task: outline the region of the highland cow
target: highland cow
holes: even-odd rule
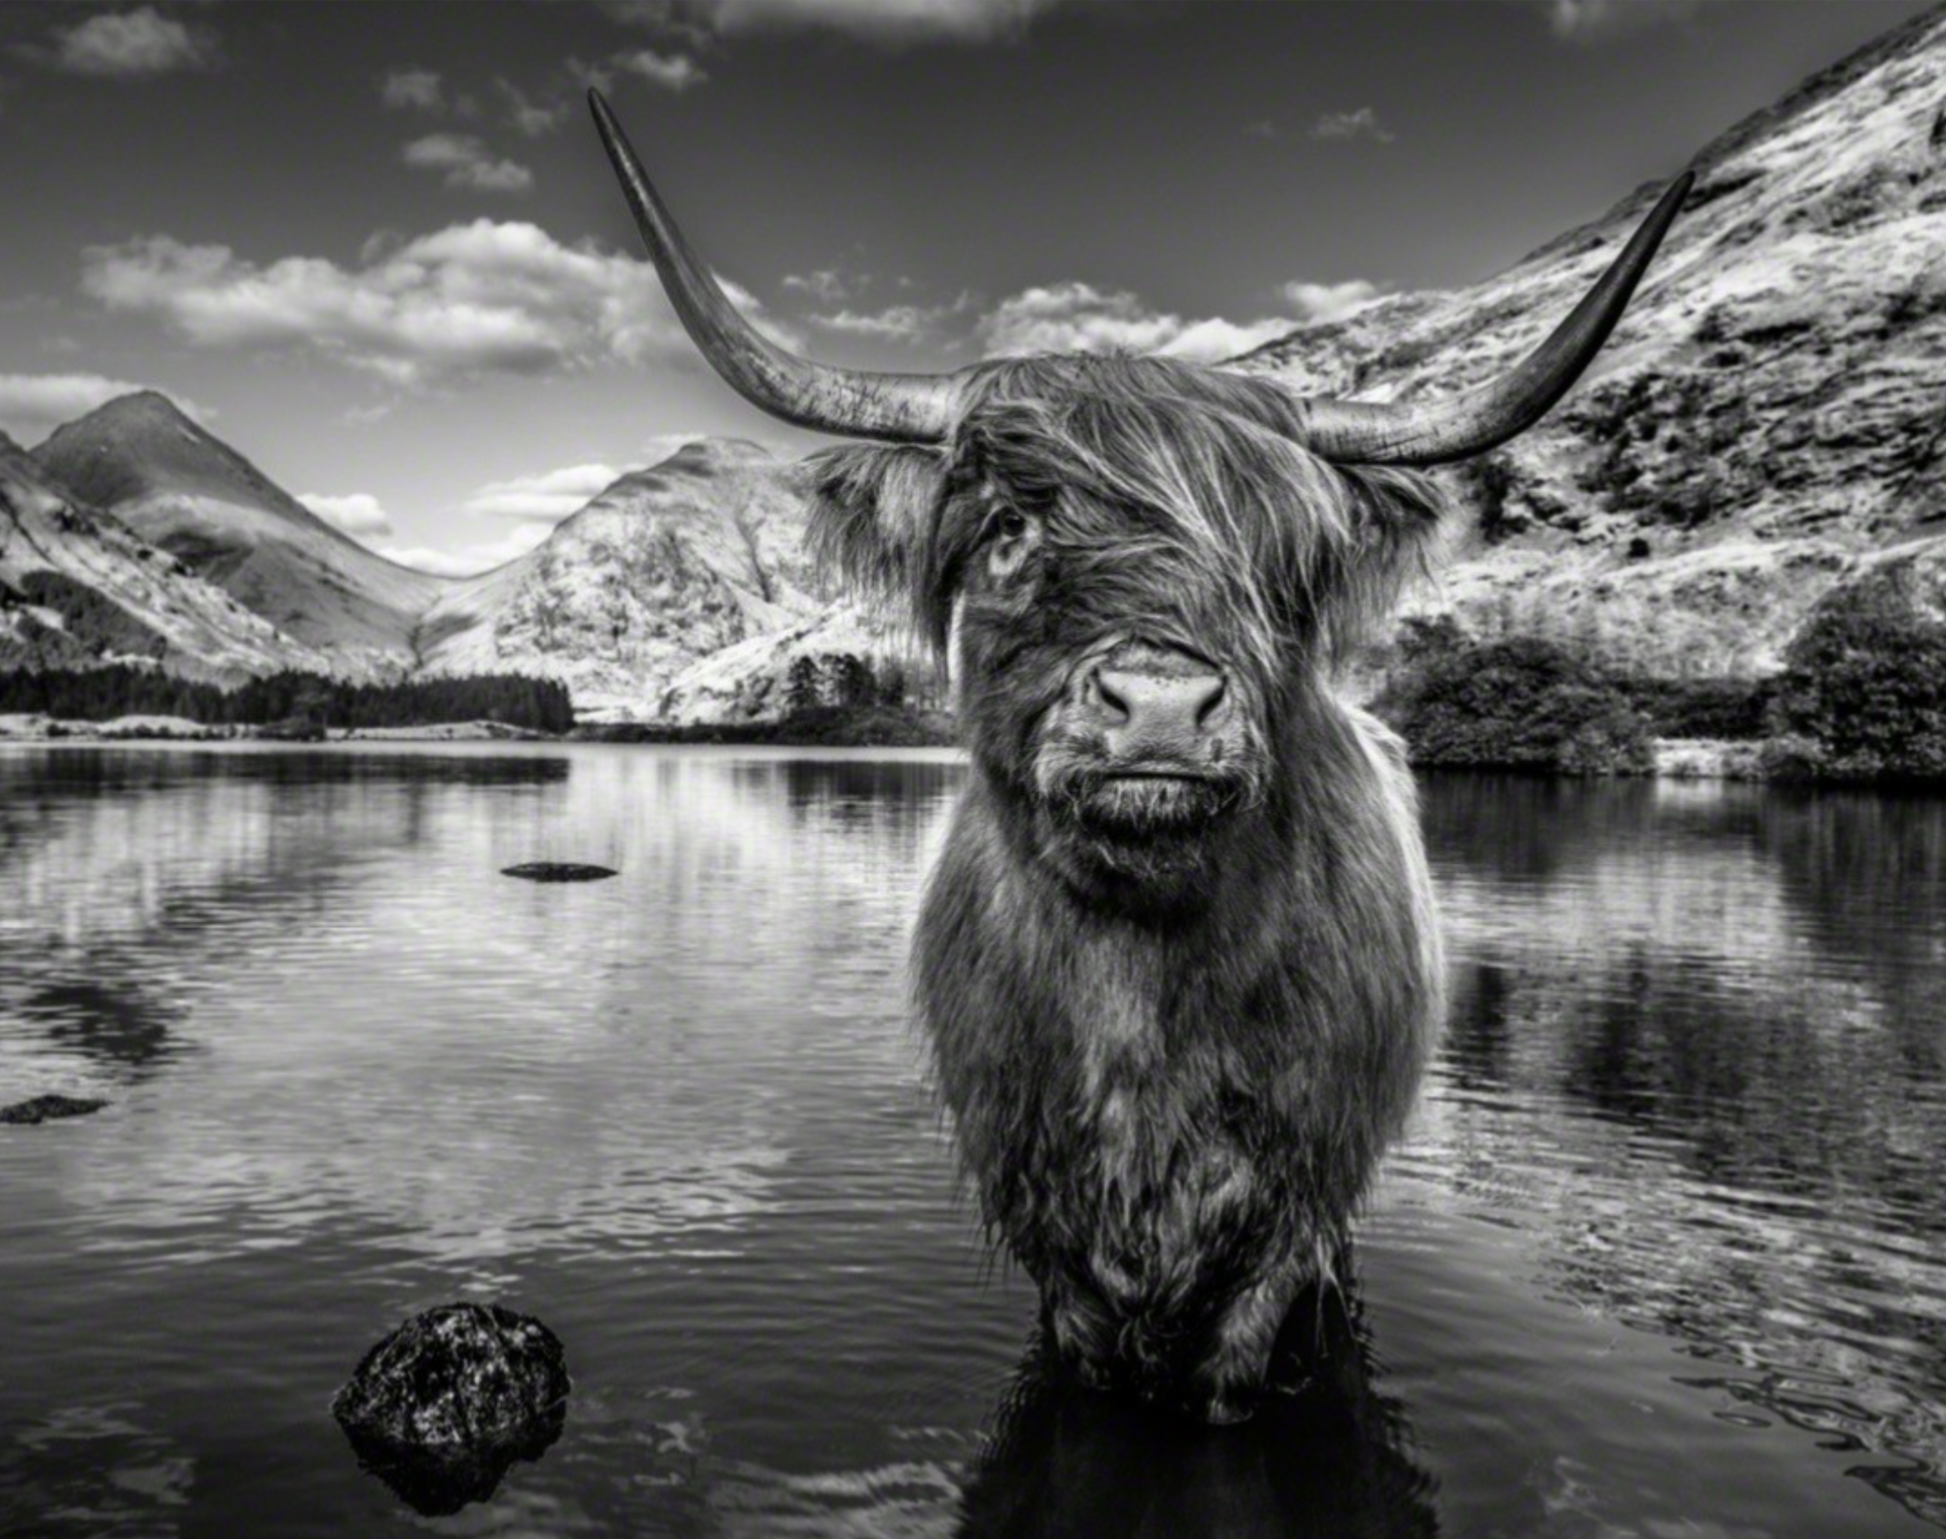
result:
[[[1039,1284],[1050,1346],[1087,1384],[1124,1387],[1216,1423],[1249,1414],[1291,1301],[1328,1274],[1381,1154],[1407,1116],[1441,1021],[1441,957],[1412,784],[1397,740],[1334,691],[1334,670],[1423,559],[1442,501],[1423,468],[1481,453],[1530,426],[1566,392],[1611,332],[1678,209],[1689,179],[1677,182],[1563,325],[1514,371],[1447,402],[1406,405],[1306,399],[1272,380],[1157,358],[1056,356],[993,361],[938,378],[818,366],[774,347],[737,314],[672,222],[603,100],[592,98],[597,123],[674,307],[718,372],[756,404],[789,422],[878,441],[817,456],[812,538],[843,579],[904,607],[950,664],[973,772],[926,896],[915,942],[915,987],[940,1086],[988,1226]]]

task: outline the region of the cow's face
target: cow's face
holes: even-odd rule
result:
[[[967,743],[988,784],[1015,809],[1032,854],[1089,895],[1176,904],[1206,890],[1238,825],[1264,806],[1290,755],[1303,753],[1291,730],[1349,630],[1377,605],[1436,516],[1428,483],[1400,473],[1350,474],[1324,464],[1271,424],[1190,388],[1199,375],[1132,358],[1011,376],[970,414],[945,449],[846,449],[826,457],[814,532],[850,575],[902,593],[949,656]]]

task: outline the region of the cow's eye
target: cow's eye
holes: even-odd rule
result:
[[[999,513],[993,523],[994,537],[988,553],[988,568],[995,577],[1007,577],[1019,570],[1032,546],[1036,528],[1033,519],[1018,509],[1008,508]]]

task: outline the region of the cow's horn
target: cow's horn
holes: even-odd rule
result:
[[[1420,404],[1397,404],[1317,399],[1308,401],[1307,446],[1322,458],[1339,463],[1427,466],[1463,459],[1495,447],[1527,429],[1560,400],[1589,365],[1617,323],[1694,182],[1687,172],[1671,185],[1615,261],[1556,331],[1518,366],[1494,380],[1450,400]]]
[[[956,422],[960,393],[958,378],[863,371],[820,365],[793,355],[766,340],[741,316],[687,243],[642,168],[613,112],[597,90],[588,93],[596,124],[667,294],[692,339],[726,381],[756,406],[789,422],[830,433],[895,441],[938,442],[948,437]]]

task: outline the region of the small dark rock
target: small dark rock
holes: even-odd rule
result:
[[[536,882],[585,882],[602,880],[618,875],[615,870],[596,865],[544,862],[537,862],[511,866],[501,871],[503,875]]]
[[[72,1097],[50,1093],[0,1108],[0,1124],[34,1125],[44,1121],[79,1116],[97,1111],[110,1104],[104,1100]]]
[[[383,1479],[399,1498],[426,1515],[447,1514],[491,1495],[512,1463],[539,1458],[561,1434],[570,1382],[560,1342],[542,1323],[497,1305],[456,1304],[415,1315],[368,1352],[331,1406],[362,1465]]]

